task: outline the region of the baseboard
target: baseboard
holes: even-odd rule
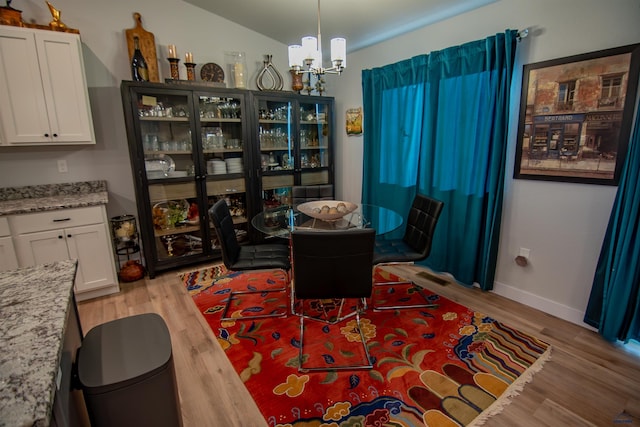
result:
[[[509,299],[526,305],[580,326],[595,331],[596,329],[583,322],[584,312],[579,310],[536,295],[529,292],[518,289],[496,281],[492,292]]]
[[[79,302],[91,299],[116,293],[120,291],[119,284],[114,284],[101,288],[92,291],[84,292],[80,292],[76,293],[76,301]]]

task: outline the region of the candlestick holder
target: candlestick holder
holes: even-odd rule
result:
[[[187,70],[187,80],[191,81],[195,81],[195,68],[196,64],[194,63],[185,63],[185,66]]]
[[[175,80],[179,80],[179,67],[178,67],[180,59],[176,58],[167,58],[167,59],[170,63],[170,67],[171,79]]]
[[[290,72],[292,79],[292,90],[295,92],[300,93],[300,91],[304,89],[303,76],[302,74],[297,72],[297,71],[292,69]]]

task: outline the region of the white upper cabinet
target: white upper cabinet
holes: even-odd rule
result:
[[[5,26],[0,26],[0,94],[0,118],[1,126],[0,145],[11,145],[95,144],[95,139],[83,63],[80,38],[78,34]]]

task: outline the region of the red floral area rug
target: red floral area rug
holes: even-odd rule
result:
[[[277,271],[244,273],[203,270],[181,276],[184,284],[270,426],[286,427],[391,426],[414,426],[447,427],[480,425],[490,416],[500,411],[532,378],[550,356],[551,346],[536,338],[429,291],[423,291],[431,307],[373,312],[370,307],[361,317],[361,326],[374,367],[370,370],[299,372],[300,318],[291,314],[283,318],[221,321],[222,313],[231,291],[270,290],[286,285],[286,274]],[[365,354],[354,316],[336,325],[305,319],[303,364],[331,366],[358,363]],[[263,292],[232,300],[229,317],[258,315],[288,307],[288,295],[276,292]],[[424,303],[423,297],[411,287],[394,285],[376,289],[372,298],[383,305]],[[323,306],[310,304],[304,312],[336,310],[335,301],[325,301]],[[377,279],[398,279],[381,268],[374,273]],[[353,301],[347,301],[346,310],[353,306]]]

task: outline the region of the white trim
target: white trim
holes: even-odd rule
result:
[[[549,299],[519,289],[496,281],[492,292],[509,299],[521,303],[562,319],[583,327],[590,330],[596,331],[596,329],[583,322],[584,312],[574,308],[561,304]]]

